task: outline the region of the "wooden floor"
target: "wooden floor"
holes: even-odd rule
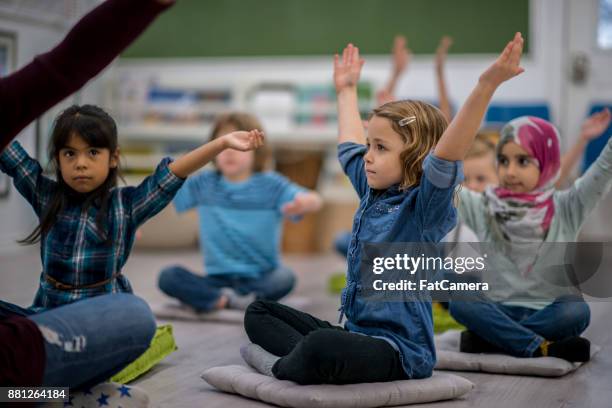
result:
[[[453,408],[482,407],[612,407],[612,303],[595,303],[591,304],[592,322],[585,335],[603,350],[590,362],[576,372],[560,379],[552,379],[472,373],[458,373],[476,384],[476,388],[462,399],[418,406]],[[214,366],[242,363],[238,348],[248,340],[241,325],[206,323],[172,322],[179,349],[136,383],[148,392],[154,405],[160,407],[193,407],[222,408],[263,407],[269,405],[216,391],[200,378],[201,371]],[[295,270],[299,280],[297,289],[291,297],[292,304],[301,304],[302,309],[317,316],[334,322],[337,317],[338,297],[328,294],[326,287],[329,274],[344,270],[344,260],[334,255],[313,256],[286,256],[286,264]],[[156,252],[134,252],[124,270],[131,281],[137,294],[143,297],[152,305],[163,303],[166,298],[156,289],[156,279],[161,267],[176,263],[200,270],[200,256],[196,251],[164,253]],[[30,303],[35,291],[40,267],[37,251],[29,250],[16,256],[0,256],[0,298],[26,306]]]

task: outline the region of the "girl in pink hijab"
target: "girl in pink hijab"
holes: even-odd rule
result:
[[[475,294],[476,298],[469,301],[456,299],[450,302],[450,314],[469,329],[462,333],[461,350],[465,352],[500,352],[519,357],[555,356],[570,361],[587,361],[590,357],[590,342],[579,335],[587,328],[590,321],[590,309],[564,269],[564,243],[576,242],[581,226],[597,203],[606,195],[612,185],[612,137],[597,160],[568,190],[555,190],[555,182],[559,176],[561,163],[558,131],[550,122],[536,117],[525,116],[512,120],[503,127],[497,149],[497,171],[499,186],[490,186],[481,194],[462,188],[458,210],[461,220],[474,231],[488,252],[486,281],[492,282],[490,291]]]
[[[497,146],[499,187],[490,187],[485,191],[486,201],[489,213],[495,216],[497,226],[504,239],[513,242],[525,242],[542,241],[549,229],[555,210],[553,195],[560,168],[560,147],[558,130],[549,122],[536,117],[526,116],[512,120],[502,129],[501,138]]]

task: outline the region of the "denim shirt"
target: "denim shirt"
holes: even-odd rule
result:
[[[389,342],[399,353],[404,370],[409,378],[425,378],[431,376],[435,361],[431,301],[384,302],[380,301],[366,301],[361,294],[360,267],[362,243],[405,242],[439,242],[456,225],[456,211],[452,204],[455,188],[463,179],[463,166],[461,161],[453,162],[440,159],[430,153],[423,162],[423,174],[419,185],[402,191],[397,184],[385,190],[376,190],[368,187],[363,157],[366,152],[365,145],[348,142],[338,145],[338,156],[343,169],[359,195],[360,205],[354,217],[351,240],[348,251],[348,265],[347,284],[342,293],[340,312],[340,321],[345,313],[347,320],[345,327],[349,331],[381,338]]]

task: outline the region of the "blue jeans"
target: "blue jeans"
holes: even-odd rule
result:
[[[517,306],[511,306],[484,300],[466,301],[451,301],[449,309],[450,313],[454,319],[485,340],[514,356],[521,357],[531,357],[544,340],[555,341],[579,335],[587,328],[590,322],[590,308],[579,296],[568,295],[557,298],[554,302],[540,310]]]
[[[43,386],[61,386],[73,388],[88,387],[107,380],[141,355],[148,348],[156,330],[155,320],[149,307],[143,300],[133,295],[120,293],[103,295],[82,300],[36,314],[27,317],[36,323],[43,337],[46,354],[46,361]]]
[[[20,306],[0,300],[0,319],[16,315],[24,317],[35,314],[35,312],[28,308],[24,308]]]
[[[183,267],[177,265],[163,269],[159,277],[158,284],[160,289],[169,296],[175,298],[199,311],[211,311],[222,295],[222,288],[231,288],[243,296],[254,292],[258,299],[272,300],[276,301],[288,294],[294,288],[296,279],[292,271],[286,267],[280,266],[276,269],[263,274],[258,278],[250,278],[234,275],[210,275],[204,276],[195,274]]]
[[[346,231],[338,234],[334,241],[334,246],[337,252],[342,256],[347,257],[348,249],[350,245],[351,239],[352,238],[351,231]]]

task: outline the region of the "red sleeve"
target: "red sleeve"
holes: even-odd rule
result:
[[[26,318],[16,316],[0,320],[0,385],[25,386],[37,386],[42,385],[46,362],[46,354],[42,335],[34,322]]]
[[[162,5],[154,0],[107,0],[83,17],[71,30],[58,46],[46,53],[37,56],[32,62],[8,76],[0,79],[0,151],[25,127],[44,112],[80,88],[103,69],[137,37],[168,5]]]

